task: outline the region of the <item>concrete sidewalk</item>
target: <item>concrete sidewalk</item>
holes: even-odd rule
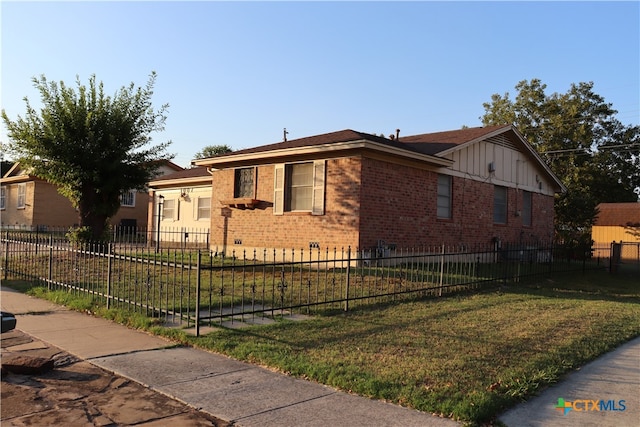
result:
[[[104,369],[135,381],[219,418],[243,427],[260,426],[343,426],[347,427],[372,426],[459,426],[454,421],[394,405],[341,392],[323,385],[286,376],[249,364],[194,348],[176,347],[169,341],[127,328],[109,321],[68,310],[63,307],[7,289],[1,288],[1,308],[17,316],[17,329]]]
[[[509,427],[636,427],[640,426],[640,336],[568,375],[562,382],[545,390],[539,395],[522,404],[515,407],[501,415],[498,419]],[[565,410],[557,408],[561,397],[565,403]]]
[[[347,394],[319,384],[289,377],[252,365],[197,349],[174,346],[171,342],[101,319],[70,310],[2,287],[1,300],[2,310],[14,313],[18,319],[17,328],[43,341],[56,346],[99,367],[128,378],[238,426],[435,426],[459,426],[456,422],[394,405]],[[536,426],[637,426],[640,413],[640,337],[567,376],[565,381],[544,391],[541,395],[504,413],[499,419],[509,427]],[[579,403],[565,414],[556,408],[559,397],[570,403],[580,400],[596,400],[613,401],[617,410],[595,411],[579,411],[584,406]],[[620,400],[625,400],[622,412]]]

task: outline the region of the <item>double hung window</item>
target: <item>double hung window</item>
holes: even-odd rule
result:
[[[325,160],[318,161],[276,165],[274,171],[274,215],[281,215],[285,212],[310,212],[314,215],[324,215],[325,171]]]
[[[495,224],[507,224],[507,188],[500,186],[494,186],[494,195],[493,218]]]
[[[121,206],[128,207],[135,207],[135,199],[136,191],[134,190],[130,190],[123,192],[120,197],[120,202]]]
[[[197,219],[211,219],[211,197],[197,197]]]
[[[437,193],[437,218],[446,219],[452,219],[452,180],[451,176],[438,174]]]
[[[24,209],[26,205],[26,183],[20,183],[22,184],[18,184],[17,188],[18,192],[17,203],[17,208],[20,209]]]

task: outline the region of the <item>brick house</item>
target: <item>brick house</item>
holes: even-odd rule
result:
[[[147,224],[150,243],[155,241],[178,243],[182,246],[198,246],[210,240],[212,180],[210,171],[204,167],[195,167],[190,169],[186,169],[159,177],[149,183],[149,204]]]
[[[0,224],[3,229],[15,229],[36,230],[69,228],[79,223],[78,212],[67,198],[58,193],[56,186],[32,175],[15,163],[0,180]],[[149,197],[146,192],[130,191],[121,196],[121,209],[110,219],[111,225],[146,226],[148,214]],[[184,169],[171,162],[164,162],[157,172],[162,175]]]
[[[194,161],[195,165],[212,168],[211,249],[238,250],[260,248],[367,248],[392,244],[399,248],[444,244],[487,244],[493,242],[550,241],[553,235],[554,195],[566,189],[514,126],[506,125],[401,137],[396,134],[388,138],[347,130],[261,146]]]

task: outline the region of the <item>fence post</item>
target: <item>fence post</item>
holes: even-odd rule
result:
[[[111,306],[111,293],[112,271],[112,243],[108,243],[107,250],[107,283],[106,298],[107,298],[106,305],[108,311]]]
[[[439,295],[437,296],[442,296],[443,283],[444,265],[445,246],[443,243],[442,248],[442,253],[440,259],[440,267],[439,288]]]
[[[48,270],[48,275],[47,288],[50,292],[52,286],[53,268],[53,246],[51,240],[50,242],[49,249]]]
[[[621,262],[622,242],[618,243],[617,244],[614,240],[611,244],[611,248],[610,271],[611,274],[618,274],[619,266]]]
[[[196,291],[195,316],[195,333],[196,337],[199,337],[200,330],[199,326],[200,310],[201,272],[201,252],[202,251],[198,250],[197,255],[197,260]]]
[[[351,248],[349,245],[348,250],[347,258],[346,277],[346,290],[344,309],[345,312],[349,310],[349,301],[350,279],[350,275],[351,253]]]
[[[5,251],[4,256],[5,254],[4,271],[4,275],[3,280],[7,280],[8,278],[9,257],[9,233],[10,232],[6,231],[5,238]]]

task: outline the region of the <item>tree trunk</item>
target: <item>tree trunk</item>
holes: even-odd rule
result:
[[[78,204],[79,216],[79,227],[86,227],[90,229],[90,240],[94,242],[98,242],[103,240],[106,227],[109,216],[100,212],[102,206],[104,206],[104,202],[100,200],[98,195],[94,191],[86,190]]]
[[[80,227],[86,227],[90,228],[91,232],[91,240],[95,242],[102,241],[104,236],[104,232],[106,228],[108,218],[105,216],[92,213],[87,213],[83,216],[81,211],[80,214]]]

